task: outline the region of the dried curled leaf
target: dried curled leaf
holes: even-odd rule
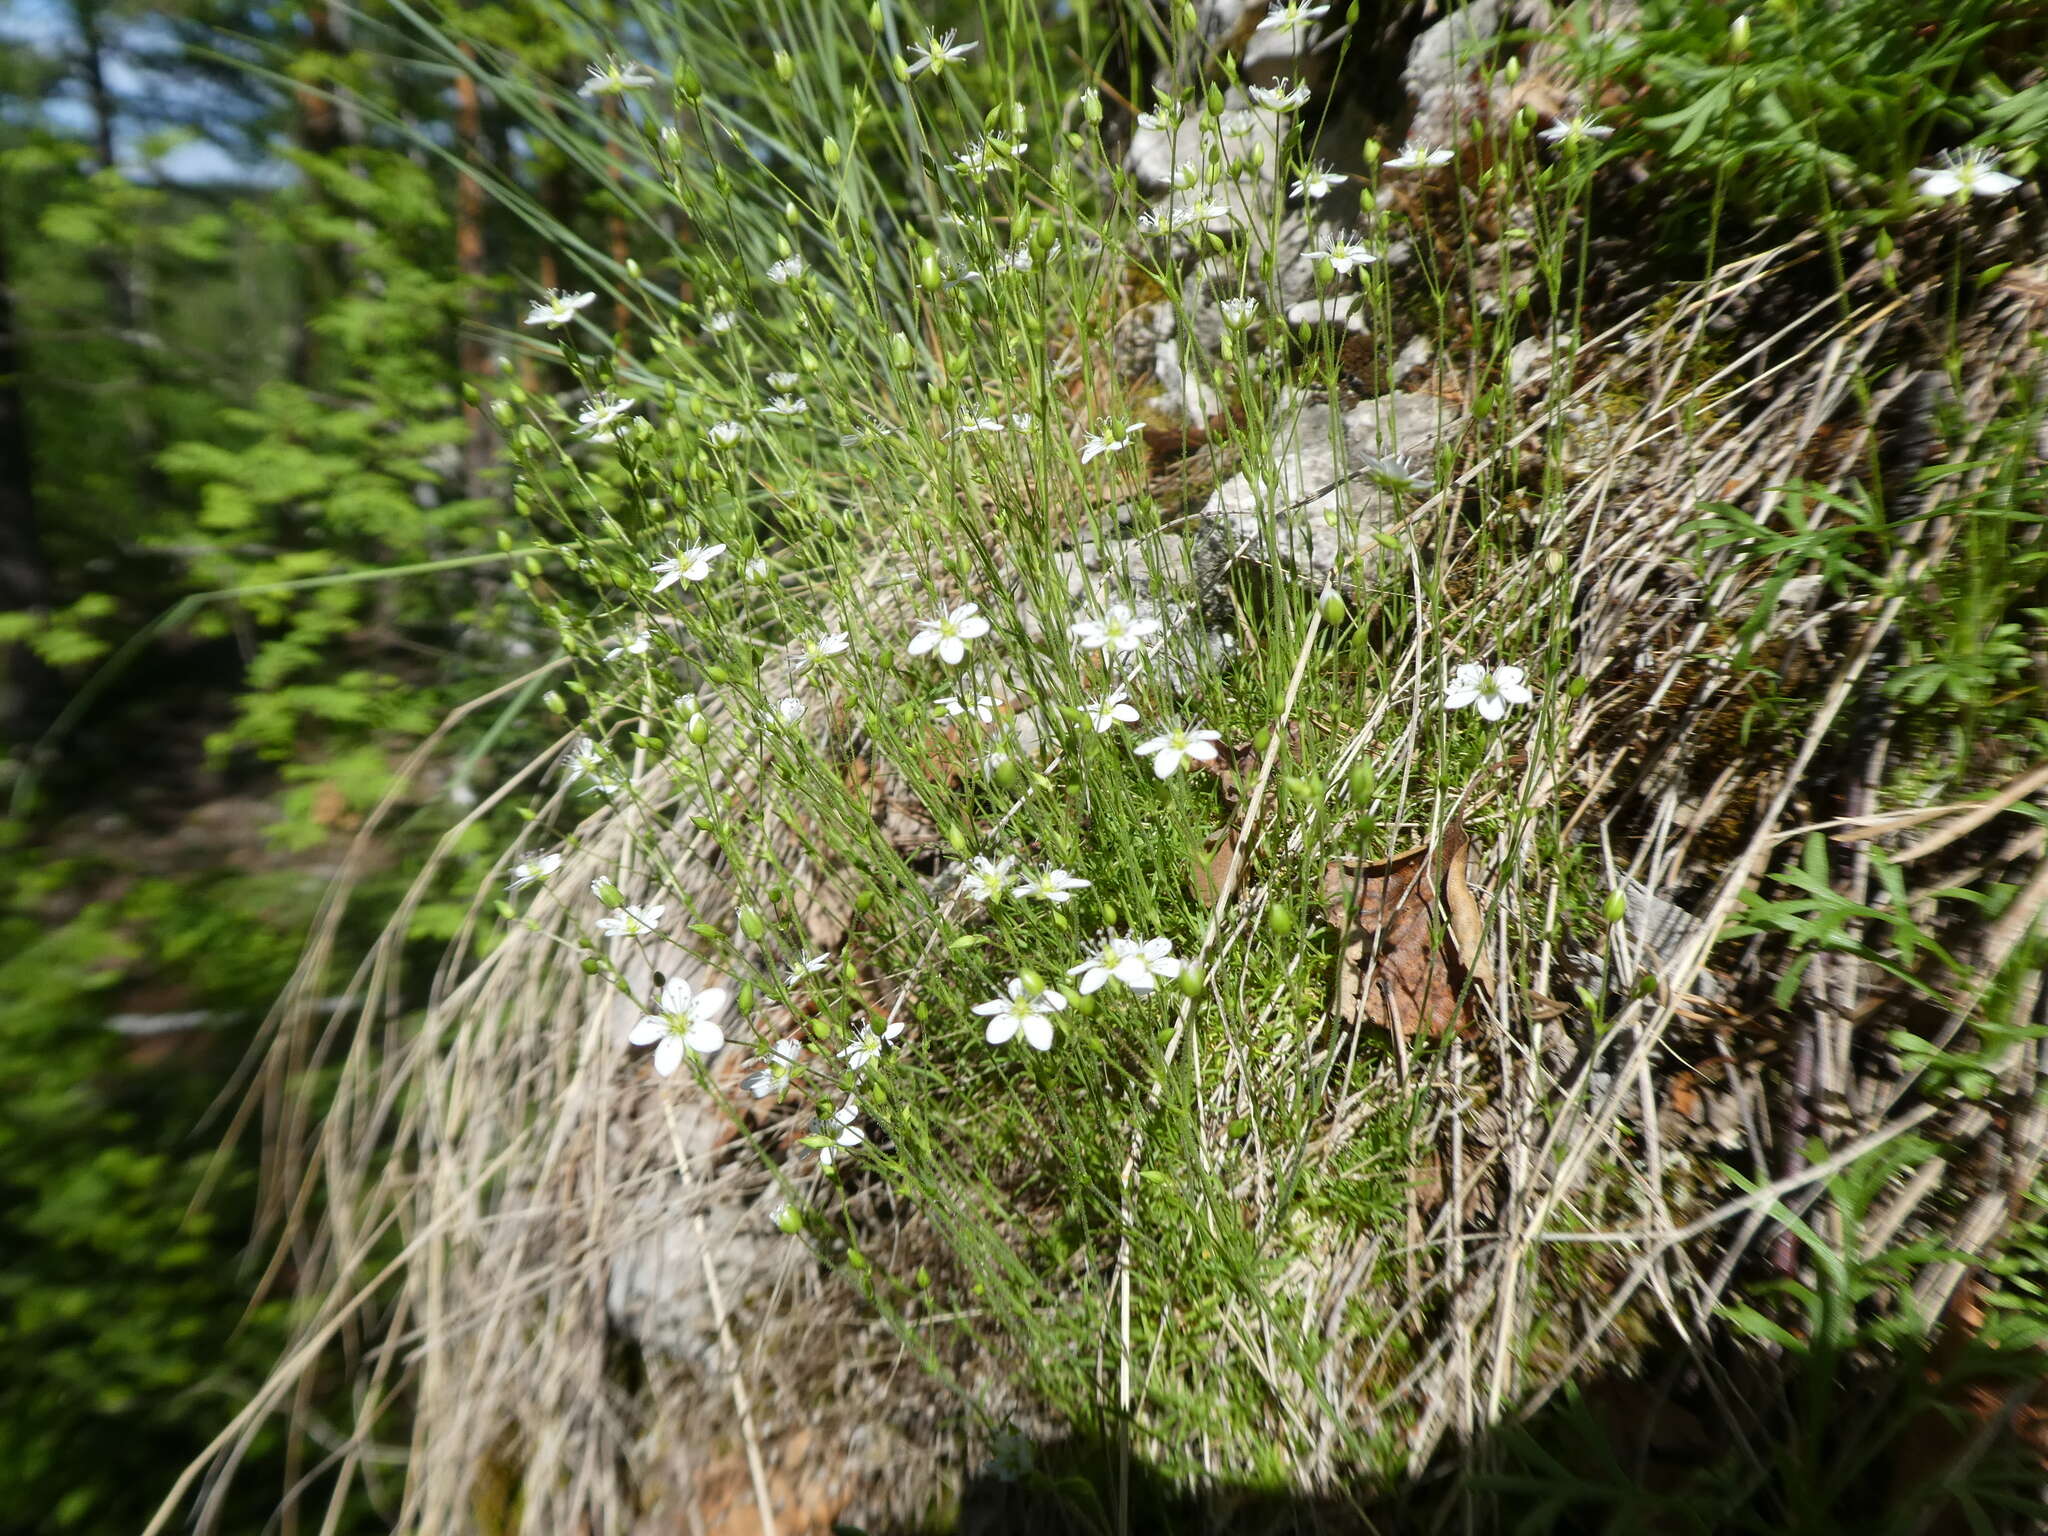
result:
[[[1325,872],[1323,888],[1329,918],[1344,938],[1336,1006],[1339,1017],[1354,1024],[1368,1024],[1408,1038],[1473,1027],[1470,981],[1491,979],[1483,955],[1483,923],[1465,875],[1470,842],[1461,825],[1452,821],[1437,849],[1424,844],[1387,860],[1371,863],[1332,863]]]

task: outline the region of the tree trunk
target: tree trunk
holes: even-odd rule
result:
[[[462,386],[483,389],[490,356],[480,328],[488,312],[485,222],[488,198],[480,177],[474,172],[484,164],[484,132],[480,96],[474,77],[465,71],[454,78],[457,110],[456,129],[465,165],[472,169],[459,177],[456,192],[455,229],[457,271],[461,280],[462,317],[458,334],[458,363]],[[479,403],[465,399],[464,495],[473,498],[485,495],[494,453],[492,433]],[[461,48],[465,57],[474,57],[467,44]]]

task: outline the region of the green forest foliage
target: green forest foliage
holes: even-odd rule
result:
[[[454,702],[518,672],[529,649],[516,605],[503,605],[496,451],[462,392],[512,301],[458,259],[458,237],[481,243],[497,271],[518,272],[544,258],[514,223],[456,195],[456,162],[421,152],[420,135],[471,133],[456,153],[504,157],[504,126],[488,110],[463,124],[449,80],[408,63],[386,12],[190,1],[170,8],[76,3],[28,17],[0,40],[0,327],[14,342],[0,397],[20,450],[0,449],[0,492],[15,539],[0,550],[0,708],[9,740],[0,841],[0,1243],[0,1475],[7,1530],[132,1533],[274,1360],[286,1325],[282,1300],[248,1301],[268,1254],[258,1233],[257,1126],[214,1155],[248,1085],[236,1073],[293,964],[348,833],[394,789],[406,816],[382,870],[461,811],[463,794],[394,780],[403,756]],[[299,1467],[268,1437],[253,1446],[224,1528],[258,1530]],[[536,20],[507,10],[479,18],[502,48],[541,32]],[[371,875],[358,901],[372,927],[388,911],[395,875]],[[109,1027],[118,1015],[194,1023],[138,1035]],[[498,719],[492,746],[525,745],[515,720]],[[444,933],[450,913],[427,903],[419,931]],[[581,195],[566,181],[553,193],[566,211]]]

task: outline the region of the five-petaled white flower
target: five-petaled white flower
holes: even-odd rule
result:
[[[743,571],[744,579],[750,583],[761,583],[767,581],[772,573],[772,564],[769,559],[763,556],[755,556],[746,561]]]
[[[523,322],[525,325],[558,328],[572,320],[576,314],[596,300],[597,296],[594,292],[571,293],[561,290],[549,289],[541,299],[533,302]]]
[[[1127,604],[1115,603],[1099,618],[1084,619],[1071,624],[1070,630],[1082,648],[1088,650],[1104,649],[1123,654],[1136,653],[1147,639],[1159,632],[1163,625],[1157,618],[1140,616]]]
[[[638,937],[655,931],[661,922],[666,910],[663,904],[622,906],[597,922],[596,930],[605,937]]]
[[[1306,252],[1310,260],[1327,261],[1334,272],[1340,275],[1348,275],[1359,267],[1377,262],[1379,258],[1364,242],[1362,236],[1346,235],[1330,240],[1326,246]]]
[[[800,396],[781,394],[760,407],[761,414],[791,417],[807,414],[809,408],[807,400]]]
[[[850,635],[844,631],[835,631],[807,638],[802,643],[803,655],[796,661],[796,670],[801,671],[821,663],[833,656],[844,654],[850,650]]]
[[[591,781],[587,788],[614,797],[624,792],[627,786],[624,777],[616,765],[597,743],[586,737],[579,737],[562,761],[568,770],[570,784],[586,778]]]
[[[1446,164],[1454,158],[1453,150],[1433,146],[1425,141],[1412,139],[1405,143],[1399,153],[1385,161],[1386,168],[1397,170],[1426,169]]]
[[[844,1149],[856,1148],[866,1140],[865,1133],[855,1124],[861,1112],[856,1101],[850,1098],[829,1116],[820,1116],[814,1121],[812,1135],[828,1139],[828,1144],[817,1149],[820,1168],[828,1170],[834,1167]]]
[[[723,1048],[726,1038],[717,1020],[729,998],[724,988],[711,987],[695,990],[681,977],[668,978],[658,999],[658,1012],[644,1015],[633,1028],[628,1041],[633,1046],[655,1045],[654,1065],[658,1076],[671,1076],[681,1063],[686,1050],[707,1058]]]
[[[1249,297],[1236,297],[1220,301],[1218,306],[1225,324],[1231,328],[1241,330],[1246,328],[1256,321],[1260,310],[1258,301]]]
[[[1310,201],[1320,200],[1328,195],[1345,179],[1319,164],[1308,169],[1295,181],[1291,189],[1292,195]]]
[[[779,1098],[787,1089],[802,1055],[802,1045],[793,1038],[776,1042],[767,1052],[750,1059],[745,1065],[756,1069],[742,1079],[741,1087],[756,1100],[771,1097]]]
[[[1492,721],[1503,719],[1509,705],[1530,703],[1534,695],[1525,685],[1526,672],[1518,666],[1504,665],[1488,670],[1484,665],[1467,663],[1457,667],[1443,702],[1446,709],[1455,710],[1474,704],[1482,717]]]
[[[608,443],[615,440],[621,429],[619,425],[637,403],[632,397],[615,397],[605,393],[594,395],[578,417],[579,427],[593,442]]]
[[[961,881],[961,887],[974,899],[986,904],[995,902],[1010,892],[1015,883],[1012,872],[1016,862],[1013,857],[1006,856],[999,860],[992,860],[985,856],[976,856]]]
[[[1259,32],[1276,32],[1290,35],[1306,28],[1326,14],[1329,8],[1328,4],[1307,4],[1300,0],[1284,0],[1284,3],[1274,5],[1258,23],[1255,30]]]
[[[605,660],[615,660],[622,656],[642,656],[648,654],[652,647],[652,638],[645,629],[636,629],[631,636],[606,651]]]
[[[970,704],[955,696],[942,696],[935,701],[935,707],[947,719],[970,714],[982,724],[992,724],[996,718],[998,703],[992,696],[983,695],[978,697]]]
[[[771,283],[779,286],[786,285],[801,275],[804,270],[804,262],[801,256],[791,255],[771,263],[765,270],[765,278]]]
[[[962,62],[973,51],[980,46],[979,42],[955,43],[956,31],[949,30],[943,34],[928,33],[923,43],[909,46],[908,53],[912,56],[907,68],[908,75],[915,76],[929,71],[935,76],[942,73],[947,66]]]
[[[603,65],[589,65],[588,77],[578,91],[580,97],[616,96],[631,91],[650,88],[658,83],[656,76],[637,63],[609,57]]]
[[[1083,995],[1090,995],[1114,980],[1139,993],[1152,992],[1159,980],[1176,978],[1183,966],[1172,953],[1171,941],[1163,936],[1144,941],[1117,935],[1105,935],[1096,954],[1069,969],[1068,974],[1081,977],[1077,990]]]
[[[1213,730],[1191,727],[1172,729],[1139,745],[1135,749],[1138,755],[1151,758],[1153,772],[1158,779],[1166,779],[1190,760],[1209,761],[1218,757],[1217,741],[1221,740],[1221,733]]]
[[[1053,1037],[1052,1014],[1064,1010],[1067,1001],[1061,993],[1049,988],[1033,989],[1019,976],[1007,981],[1005,997],[974,1005],[972,1012],[989,1019],[985,1032],[985,1041],[992,1045],[1005,1044],[1022,1030],[1026,1043],[1042,1053],[1050,1048]]]
[[[853,1041],[840,1052],[849,1069],[857,1073],[861,1072],[881,1057],[885,1045],[899,1036],[906,1027],[900,1020],[888,1025],[884,1031],[877,1033],[871,1023],[863,1023]]]
[[[732,330],[738,323],[738,313],[731,310],[720,310],[707,314],[704,321],[703,329],[707,334],[722,335]]]
[[[713,562],[726,551],[726,547],[722,542],[711,545],[679,549],[675,556],[655,562],[651,571],[659,578],[652,591],[658,593],[679,582],[694,583],[708,579]]]
[[[1541,131],[1538,136],[1552,145],[1568,149],[1574,149],[1612,137],[1613,127],[1598,123],[1597,114],[1579,114],[1567,119],[1560,119],[1551,127]]]
[[[780,392],[792,391],[797,388],[801,381],[801,377],[798,373],[787,371],[776,371],[764,375],[764,381],[769,389]]]
[[[833,958],[830,951],[801,959],[785,973],[783,980],[786,987],[794,988],[802,984],[807,977],[821,973],[830,967]]]
[[[729,447],[741,440],[747,432],[744,424],[738,421],[728,419],[717,422],[707,431],[707,438],[715,447]]]
[[[1263,108],[1279,112],[1291,112],[1306,104],[1310,99],[1312,94],[1307,84],[1302,82],[1291,83],[1284,80],[1274,85],[1252,87],[1249,92],[1252,101]]]
[[[1097,734],[1106,733],[1118,723],[1134,724],[1140,719],[1139,711],[1129,702],[1126,688],[1118,687],[1104,698],[1085,707],[1085,716]]]
[[[564,858],[559,852],[548,852],[520,862],[513,867],[508,884],[508,891],[516,892],[531,884],[544,882],[560,868]]]
[[[941,661],[948,666],[959,666],[965,658],[967,644],[989,632],[990,622],[979,614],[978,604],[966,603],[955,607],[950,613],[940,618],[919,621],[919,631],[908,643],[908,655],[919,657],[936,650]]]
[[[1143,422],[1132,422],[1120,429],[1106,422],[1100,431],[1086,438],[1080,450],[1080,460],[1084,465],[1105,454],[1119,452],[1128,447],[1144,430]]]
[[[805,700],[792,696],[786,696],[779,700],[775,708],[775,721],[784,727],[793,727],[801,723],[808,711],[808,705]]]
[[[1016,895],[1022,898],[1036,898],[1058,906],[1072,900],[1072,892],[1091,887],[1092,881],[1079,878],[1062,868],[1050,867],[1022,878],[1016,886]]]
[[[1997,170],[1999,155],[1986,148],[1973,146],[1965,149],[1945,151],[1934,166],[1918,168],[1911,174],[1919,180],[1918,191],[1923,195],[1943,199],[1961,196],[1988,198],[2003,196],[2021,185],[2020,179]]]

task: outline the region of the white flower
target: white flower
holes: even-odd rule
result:
[[[971,705],[954,696],[943,696],[935,701],[935,708],[942,712],[944,717],[952,718],[970,714],[983,724],[992,724],[996,717],[999,703],[988,695],[977,696]]]
[[[1291,112],[1306,104],[1310,99],[1312,93],[1306,83],[1282,81],[1274,85],[1252,87],[1249,92],[1250,97],[1257,105],[1276,112]]]
[[[860,1112],[856,1101],[850,1098],[829,1116],[820,1116],[814,1122],[812,1135],[829,1139],[829,1144],[817,1149],[820,1167],[827,1170],[835,1166],[843,1149],[856,1148],[866,1140],[865,1135],[855,1124]]]
[[[605,660],[614,660],[626,655],[639,656],[648,654],[652,645],[651,637],[645,629],[635,631],[631,637],[612,647],[606,653]]]
[[[1190,760],[1207,761],[1215,759],[1219,753],[1215,743],[1221,739],[1221,732],[1199,728],[1176,728],[1141,744],[1135,749],[1138,755],[1151,757],[1154,775],[1164,780]]]
[[[917,658],[936,649],[941,661],[947,666],[957,666],[964,660],[967,643],[988,633],[991,626],[988,620],[979,614],[978,604],[968,603],[956,607],[944,617],[919,621],[919,632],[909,641],[908,654]]]
[[[761,414],[791,417],[804,415],[809,411],[808,402],[803,397],[782,394],[760,407]]]
[[[1526,674],[1522,668],[1509,665],[1495,667],[1490,671],[1480,664],[1463,664],[1458,667],[1443,702],[1446,709],[1455,710],[1474,704],[1484,719],[1495,721],[1503,719],[1509,705],[1530,703],[1533,696],[1524,681]]]
[[[618,424],[638,403],[631,397],[619,398],[600,392],[578,415],[579,428],[595,443],[608,443],[614,441],[619,434]]]
[[[725,552],[726,547],[722,542],[712,545],[679,549],[674,557],[654,562],[651,572],[659,578],[652,591],[658,593],[678,582],[689,583],[701,582],[709,577],[712,563]]]
[[[786,1235],[794,1235],[802,1229],[803,1217],[800,1210],[787,1201],[780,1201],[768,1212],[768,1219],[775,1228]]]
[[[1021,898],[1035,898],[1057,905],[1063,905],[1072,899],[1072,892],[1091,887],[1092,882],[1074,876],[1064,869],[1052,867],[1025,877],[1017,884],[1016,895]]]
[[[768,579],[772,571],[772,564],[766,557],[756,556],[747,560],[743,571],[744,579],[750,583],[761,583]]]
[[[995,778],[1003,768],[1018,761],[1013,753],[1000,747],[982,755],[977,761],[978,770],[986,777]]]
[[[973,1012],[990,1020],[985,1029],[985,1041],[992,1045],[1004,1045],[1021,1031],[1028,1045],[1041,1052],[1049,1049],[1054,1038],[1051,1015],[1066,1008],[1066,997],[1053,989],[1032,990],[1022,978],[1013,977],[1006,984],[1006,997],[974,1005]]]
[[[1096,733],[1107,733],[1116,723],[1134,724],[1140,719],[1139,711],[1129,703],[1126,689],[1118,687],[1102,700],[1086,706],[1084,714]]]
[[[1176,97],[1163,94],[1155,94],[1154,110],[1139,114],[1136,121],[1140,128],[1162,132],[1171,132],[1181,121],[1183,103]]]
[[[1218,306],[1225,324],[1231,328],[1241,330],[1256,322],[1260,309],[1258,301],[1249,297],[1236,297],[1221,301]]]
[[[1243,109],[1234,109],[1224,112],[1217,120],[1216,129],[1223,137],[1242,137],[1258,126],[1260,119],[1256,113]]]
[[[525,325],[558,328],[572,320],[576,314],[596,300],[597,295],[593,292],[569,293],[565,291],[551,289],[546,291],[542,299],[534,302],[523,322]]]
[[[1120,430],[1106,422],[1099,432],[1086,438],[1080,450],[1080,459],[1084,465],[1105,454],[1123,451],[1144,431],[1143,422],[1131,422]]]
[[[1129,605],[1118,603],[1111,605],[1100,619],[1081,619],[1070,626],[1070,633],[1076,636],[1081,647],[1087,650],[1105,649],[1124,654],[1135,653],[1148,638],[1160,631],[1162,622],[1152,617],[1140,617]]]
[[[730,419],[717,422],[708,430],[707,438],[715,447],[728,447],[740,441],[745,435],[746,429],[743,423]]]
[[[1006,424],[998,417],[966,415],[962,417],[958,425],[945,435],[949,439],[957,436],[981,434],[1000,434],[1006,430]]]
[[[741,1087],[756,1100],[771,1097],[779,1098],[787,1090],[802,1054],[802,1045],[793,1038],[776,1042],[770,1050],[749,1060],[745,1065],[757,1068],[742,1079]]]
[[[829,951],[801,959],[785,973],[783,980],[786,987],[794,988],[800,985],[807,977],[821,973],[830,967],[833,956]]]
[[[1310,201],[1320,200],[1334,190],[1345,179],[1319,165],[1306,170],[1292,185],[1292,195]]]
[[[943,34],[928,33],[923,44],[910,46],[908,51],[912,58],[906,72],[913,77],[929,70],[934,76],[942,73],[947,66],[961,62],[975,49],[981,45],[977,42],[955,44],[956,31],[949,30]]]
[[[617,96],[631,91],[649,88],[658,83],[657,77],[638,64],[609,57],[603,65],[589,66],[587,79],[577,93],[583,97]]]
[[[1551,127],[1540,132],[1537,136],[1555,146],[1573,150],[1588,143],[1604,140],[1612,136],[1614,128],[1598,123],[1597,114],[1580,114],[1567,119],[1561,119]]]
[[[609,796],[617,796],[627,788],[625,780],[615,765],[597,743],[586,737],[580,737],[564,758],[571,784],[584,777],[591,781],[587,787]]]
[[[847,631],[835,631],[804,639],[802,643],[804,655],[796,662],[796,670],[802,671],[821,663],[833,656],[844,654],[850,650],[850,638]]]
[[[765,271],[766,281],[779,286],[786,285],[801,275],[804,270],[804,262],[801,256],[792,255],[771,263]]]
[[[1997,170],[1999,156],[1988,148],[1974,147],[1943,152],[1935,166],[1918,168],[1911,173],[1920,183],[1918,189],[1922,195],[1940,198],[1963,196],[1990,198],[2006,195],[2021,185],[2020,179]]]
[[[630,905],[622,906],[597,922],[596,930],[605,937],[638,937],[655,931],[661,922],[666,910],[662,903],[642,906]]]
[[[1347,275],[1359,267],[1377,262],[1380,258],[1364,244],[1361,236],[1347,235],[1332,240],[1324,247],[1306,252],[1310,260],[1327,260],[1336,274]]]
[[[1068,974],[1080,976],[1078,991],[1088,996],[1114,980],[1140,993],[1153,991],[1158,980],[1174,978],[1180,974],[1181,963],[1172,953],[1171,940],[1161,937],[1145,941],[1114,935],[1105,935],[1097,953],[1069,970]]]
[[[694,991],[688,982],[677,976],[666,980],[658,1001],[659,1012],[642,1016],[628,1038],[632,1046],[656,1045],[654,1064],[658,1076],[671,1076],[683,1060],[685,1050],[707,1058],[723,1048],[726,1039],[716,1019],[728,1002],[727,990],[716,986]]]
[[[564,858],[559,852],[549,852],[520,862],[513,867],[507,891],[516,892],[531,884],[544,882],[560,868]]]
[[[1284,0],[1284,3],[1274,5],[1255,27],[1256,32],[1276,32],[1288,35],[1301,31],[1326,14],[1329,8],[1328,4],[1306,4],[1299,0]]]
[[[1205,162],[1199,158],[1190,158],[1180,162],[1175,166],[1171,180],[1172,187],[1179,191],[1191,191],[1205,184],[1208,179],[1208,168]]]
[[[957,156],[955,163],[962,173],[979,182],[993,173],[1009,169],[1009,161],[1020,158],[1029,146],[1022,141],[1011,141],[999,135],[992,135],[976,141]]]
[[[1365,476],[1381,488],[1398,493],[1423,493],[1433,489],[1433,482],[1417,470],[1405,455],[1394,454],[1367,460],[1364,469]]]
[[[801,381],[799,373],[785,371],[777,371],[765,375],[765,382],[770,389],[780,392],[795,390]]]
[[[961,887],[974,899],[986,904],[992,904],[1008,893],[1014,885],[1012,874],[1016,860],[1007,856],[998,861],[982,856],[976,856],[961,881]]]
[[[722,310],[706,314],[703,329],[707,334],[720,335],[729,332],[736,326],[739,317],[734,310]]]
[[[808,705],[804,700],[792,696],[780,699],[776,706],[776,720],[783,726],[792,727],[801,723],[807,713]]]
[[[850,1069],[858,1074],[879,1059],[886,1044],[896,1039],[906,1027],[900,1020],[889,1024],[885,1030],[878,1034],[871,1023],[863,1023],[853,1042],[839,1053]]]
[[[1402,148],[1399,154],[1385,161],[1386,168],[1398,170],[1425,169],[1446,164],[1454,158],[1453,150],[1435,147],[1422,140],[1410,139]]]

